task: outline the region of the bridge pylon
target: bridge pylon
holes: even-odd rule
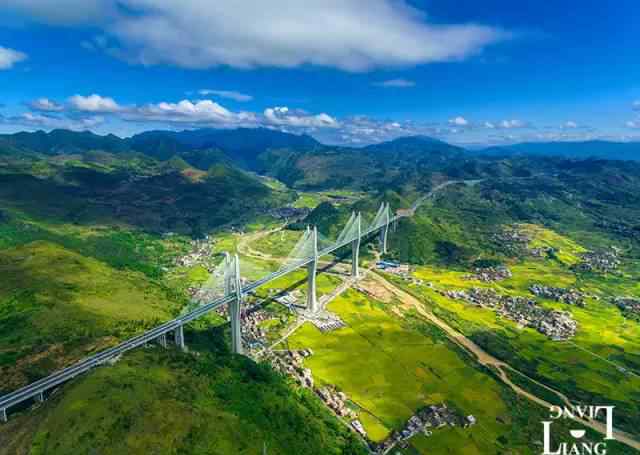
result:
[[[387,243],[390,221],[391,218],[390,213],[390,208],[388,203],[384,203],[383,216],[383,220],[384,224],[380,232],[380,236],[381,250],[384,255],[388,252]]]
[[[312,255],[313,259],[307,266],[308,275],[307,282],[307,308],[314,313],[318,311],[318,304],[316,292],[316,280],[318,261],[318,236],[317,227],[314,225],[311,235]]]
[[[184,334],[183,325],[179,325],[174,331],[174,341],[175,343],[181,350],[186,351],[186,347],[184,339]]]
[[[231,332],[232,352],[236,354],[243,354],[243,350],[241,330],[241,306],[243,298],[240,269],[240,261],[238,256],[236,253],[229,268],[233,274],[232,278],[233,290],[235,293],[235,298],[229,305],[229,310],[231,326]]]
[[[359,254],[361,239],[361,214],[359,211],[355,219],[356,227],[356,238],[352,242],[352,265],[351,276],[357,278],[359,275]]]

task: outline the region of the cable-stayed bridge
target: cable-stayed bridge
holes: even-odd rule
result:
[[[392,214],[388,204],[383,202],[370,223],[364,222],[361,214],[353,213],[335,241],[323,237],[315,227],[310,227],[304,232],[287,259],[278,270],[243,286],[240,273],[240,261],[237,255],[226,254],[222,263],[215,269],[190,309],[180,316],[123,342],[118,345],[100,352],[4,396],[0,398],[0,421],[7,421],[7,410],[28,400],[43,401],[47,391],[95,367],[110,361],[128,351],[154,341],[166,347],[169,336],[179,348],[185,349],[183,326],[227,304],[231,323],[231,348],[234,353],[243,354],[241,334],[241,306],[244,296],[268,283],[303,267],[307,267],[307,309],[316,313],[319,308],[316,292],[316,279],[319,258],[330,254],[341,248],[350,246],[352,253],[352,276],[359,276],[358,264],[360,245],[362,240],[373,234],[379,233],[382,253],[387,253],[387,238],[390,226],[405,215]]]

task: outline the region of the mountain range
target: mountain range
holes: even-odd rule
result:
[[[136,151],[164,160],[176,155],[195,150],[216,150],[251,167],[261,153],[271,149],[291,149],[307,151],[326,149],[350,149],[376,153],[390,153],[461,151],[466,149],[426,136],[407,136],[357,149],[325,145],[308,135],[300,135],[263,128],[240,128],[235,129],[201,129],[177,131],[154,130],[141,133],[128,138],[121,138],[112,134],[101,136],[88,131],[81,132],[58,129],[50,131],[22,132],[0,135],[0,152],[8,149],[29,151],[51,155],[75,153],[91,150],[113,152]],[[622,160],[640,160],[640,142],[621,142],[594,140],[588,141],[529,142],[483,148],[469,153],[485,156],[552,156],[572,158],[596,158]]]
[[[424,173],[440,173],[454,179],[470,179],[501,176],[523,176],[540,171],[550,160],[566,159],[571,160],[597,159],[640,161],[640,142],[609,142],[605,141],[526,143],[491,147],[473,151],[426,136],[408,136],[360,148],[322,144],[309,135],[299,135],[263,128],[250,129],[240,128],[227,130],[215,129],[202,129],[178,131],[147,131],[125,139],[112,135],[101,136],[90,132],[78,132],[63,130],[28,132],[0,135],[0,155],[33,153],[48,156],[81,154],[90,151],[98,151],[116,154],[138,153],[162,161],[177,160],[202,171],[207,171],[214,165],[221,164],[231,166],[276,178],[291,187],[311,190],[344,187],[364,189],[386,187],[396,190],[421,189]]]

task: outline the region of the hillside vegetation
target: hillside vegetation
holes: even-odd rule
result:
[[[115,365],[102,367],[66,386],[63,394],[52,397],[36,411],[13,418],[0,438],[5,439],[8,431],[15,431],[14,437],[0,447],[1,455],[66,455],[72,453],[135,454],[259,454],[266,448],[268,454],[316,454],[355,455],[367,453],[350,431],[337,422],[312,394],[292,389],[283,378],[268,368],[239,357],[231,357],[228,353],[203,350],[198,357],[169,351],[161,351],[157,347],[131,352]],[[211,337],[201,335],[201,342],[217,344]]]

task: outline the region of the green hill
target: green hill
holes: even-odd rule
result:
[[[0,431],[0,439],[13,434],[0,448],[0,455],[66,455],[71,453],[132,454],[260,454],[265,446],[268,454],[364,455],[366,451],[349,430],[336,420],[315,396],[306,391],[295,390],[269,368],[222,352],[200,351],[198,357],[173,350],[163,351],[157,347],[129,353],[115,365],[102,367],[64,387],[66,393],[51,397],[40,409],[13,418]]]

